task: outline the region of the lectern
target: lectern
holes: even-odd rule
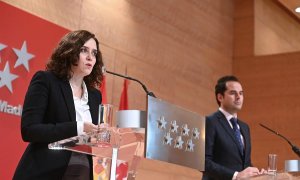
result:
[[[110,167],[108,169],[111,180],[115,180],[118,172],[117,165],[123,162],[127,165],[128,171],[128,178],[134,178],[136,171],[139,173],[139,162],[145,160],[143,164],[148,166],[140,171],[143,172],[147,169],[151,171],[155,169],[147,167],[154,167],[158,166],[165,167],[169,165],[171,170],[181,172],[181,171],[188,172],[190,168],[197,172],[204,171],[205,153],[205,118],[198,114],[185,109],[181,107],[159,99],[148,96],[147,100],[147,122],[142,124],[147,124],[146,128],[130,128],[130,117],[122,122],[118,122],[127,128],[121,128],[112,127],[105,130],[101,129],[97,132],[92,133],[63,140],[49,144],[49,148],[55,150],[66,150],[88,154],[95,156],[94,159],[94,173],[95,171],[95,164],[102,164],[105,160]],[[180,171],[180,167],[187,168]],[[158,163],[163,161],[165,164]],[[164,169],[167,173],[168,168]],[[100,157],[100,161],[96,160]],[[177,164],[174,166],[170,165]]]
[[[192,112],[181,107],[159,99],[149,96],[148,98],[147,115],[148,113],[147,121],[146,144],[146,158],[151,159],[159,160],[184,166],[199,170],[200,171],[204,171],[205,154],[205,118],[196,113]]]
[[[66,139],[52,143],[48,145],[49,149],[56,150],[66,150],[92,155],[94,156],[93,160],[94,164],[94,178],[96,175],[97,168],[96,164],[101,165],[106,172],[105,173],[109,172],[109,175],[105,175],[106,177],[110,177],[110,179],[116,179],[117,169],[117,164],[124,163],[128,168],[128,166],[132,167],[132,164],[135,164],[136,157],[144,157],[144,139],[145,129],[141,128],[121,128],[109,127],[111,128],[100,129],[99,132],[95,132]]]

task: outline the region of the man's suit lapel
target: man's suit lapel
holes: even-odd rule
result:
[[[240,154],[242,157],[242,152],[240,152],[239,144],[236,138],[235,137],[233,130],[229,124],[226,118],[222,112],[218,111],[217,116],[220,123],[228,134],[230,135],[231,139],[235,142],[237,150]]]
[[[68,110],[70,116],[72,121],[76,121],[76,115],[74,102],[73,97],[72,90],[69,83],[67,82],[69,81],[61,81],[60,84],[61,90],[63,94],[65,103],[66,103]]]

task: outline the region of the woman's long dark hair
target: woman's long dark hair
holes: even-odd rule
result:
[[[79,60],[80,49],[88,40],[92,38],[96,41],[97,49],[96,62],[91,73],[87,76],[83,77],[85,82],[88,87],[95,87],[102,83],[103,77],[102,68],[103,66],[102,55],[99,49],[99,42],[95,36],[95,35],[85,30],[79,30],[77,31],[73,31],[67,34],[63,37],[58,45],[54,50],[49,61],[46,66],[46,70],[53,72],[56,76],[60,78],[65,80],[69,80],[72,75],[71,66],[74,65],[76,66]]]

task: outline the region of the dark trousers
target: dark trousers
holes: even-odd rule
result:
[[[90,178],[90,171],[89,167],[81,165],[73,164],[75,165],[69,165],[62,179],[63,180],[89,180]]]

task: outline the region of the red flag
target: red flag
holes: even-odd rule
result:
[[[127,91],[129,82],[126,78],[124,81],[123,88],[120,101],[119,110],[127,110],[128,108],[128,98]]]
[[[106,89],[106,78],[107,77],[103,76],[103,79],[101,84],[99,88],[102,95],[102,104],[107,104],[107,100]]]

